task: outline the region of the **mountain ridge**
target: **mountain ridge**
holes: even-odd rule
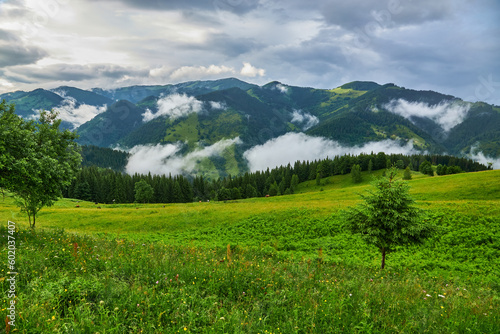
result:
[[[411,144],[414,149],[431,153],[445,153],[461,156],[481,152],[493,158],[500,158],[500,108],[483,102],[466,102],[457,97],[428,90],[411,90],[391,83],[382,85],[369,81],[354,81],[332,89],[292,86],[276,81],[272,81],[262,86],[247,83],[234,77],[216,80],[192,81],[177,84],[132,86],[107,90],[100,88],[86,90],[65,86],[50,90],[39,89],[29,92],[20,91],[2,94],[0,98],[16,104],[16,112],[24,117],[31,117],[29,110],[60,108],[64,101],[73,98],[76,107],[83,105],[106,106],[105,110],[77,128],[79,144],[106,147],[120,147],[130,149],[139,145],[175,145],[180,149],[176,154],[186,155],[213,150],[219,142],[238,139],[231,147],[225,148],[234,153],[226,154],[221,151],[198,159],[196,170],[203,170],[202,166],[225,165],[240,166],[238,173],[246,171],[244,153],[253,148],[267,145],[289,133],[299,133],[336,142],[347,147],[361,146],[368,143],[390,141],[402,146]],[[235,161],[220,161],[222,156],[229,156]],[[226,175],[228,168],[219,171],[219,175]]]

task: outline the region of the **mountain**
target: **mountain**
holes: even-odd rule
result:
[[[382,85],[374,82],[354,81],[332,89],[293,86],[274,81],[262,86],[252,84],[233,78],[217,80],[195,81],[168,85],[134,86],[106,90],[97,87],[89,91],[65,86],[48,91],[40,89],[30,92],[16,92],[4,94],[0,97],[15,103],[19,114],[25,117],[35,109],[63,106],[70,99],[78,106],[107,106],[93,118],[78,127],[79,141],[82,145],[131,148],[148,145],[159,150],[168,146],[169,150],[155,152],[162,157],[154,164],[174,166],[184,163],[181,172],[189,173],[194,171],[213,177],[240,174],[248,170],[247,151],[278,142],[286,134],[295,133],[307,138],[315,137],[335,141],[339,147],[365,146],[369,143],[390,143],[432,153],[445,153],[459,156],[480,153],[493,158],[500,158],[500,107],[481,102],[471,103],[452,96],[432,91],[421,91],[403,88],[391,83]]]
[[[7,93],[0,95],[0,100],[5,100],[9,103],[15,104],[17,114],[23,117],[28,118],[35,114],[35,111],[40,109],[49,110],[61,104],[64,99],[60,96],[50,91],[42,89],[37,89],[30,92],[18,91],[11,93]]]
[[[166,85],[132,86],[113,89],[92,88],[92,92],[99,94],[113,100],[127,100],[133,103],[137,103],[144,99],[152,96],[154,97],[158,97],[175,93],[192,95],[194,96],[203,94],[214,91],[237,87],[245,90],[250,88],[255,85],[247,83],[235,78],[227,78],[227,79],[200,81],[194,81],[176,84]]]
[[[142,123],[142,117],[143,109],[130,102],[125,100],[121,100],[109,106],[106,111],[98,115],[88,122],[80,126],[77,130],[79,137],[77,141],[82,145],[92,145],[102,147],[114,146],[123,138],[136,128]]]
[[[98,94],[91,91],[79,89],[74,87],[64,86],[59,87],[51,90],[53,92],[66,98],[72,98],[76,100],[78,104],[82,104],[96,106],[109,105],[115,101],[103,95]]]

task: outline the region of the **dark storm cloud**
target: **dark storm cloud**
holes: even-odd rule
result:
[[[79,65],[59,64],[55,64],[39,68],[34,68],[30,66],[18,66],[10,68],[8,71],[4,71],[4,75],[7,79],[29,83],[37,82],[41,80],[54,81],[80,81],[94,79],[101,79],[105,78],[118,80],[127,76],[147,76],[150,72],[146,70],[139,70],[106,64]]]
[[[202,43],[198,43],[194,44],[187,43],[183,46],[189,49],[197,49],[215,51],[226,57],[236,57],[240,55],[244,54],[257,49],[266,46],[253,38],[236,38],[229,35],[225,33],[215,33],[208,36],[207,40]]]
[[[12,32],[0,29],[0,68],[9,66],[31,64],[47,56],[47,52],[40,48],[35,46],[28,46],[23,42]]]
[[[384,27],[404,26],[445,19],[451,16],[453,12],[453,7],[450,0],[443,0],[439,1],[429,0],[414,1],[410,0],[393,0],[385,1],[355,0],[347,1],[338,0],[334,1],[321,1],[320,10],[326,21],[330,24],[338,25],[346,29],[364,28],[378,25]]]
[[[166,10],[170,11],[175,10],[197,10],[220,11],[226,11],[238,14],[244,14],[258,7],[259,0],[169,0],[167,1],[161,0],[90,0],[96,2],[102,2],[106,1],[111,2],[120,2],[130,7],[148,10]]]
[[[295,45],[282,48],[276,52],[279,57],[291,63],[299,63],[307,66],[307,63],[314,61],[316,62],[339,65],[345,65],[346,61],[345,57],[342,52],[341,46],[340,35],[333,29],[322,29],[315,37]]]

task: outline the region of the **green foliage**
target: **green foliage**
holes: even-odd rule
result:
[[[268,192],[270,196],[275,196],[279,195],[279,188],[275,180],[274,182],[270,187]]]
[[[0,101],[5,100],[10,104],[14,104],[16,107],[16,113],[21,116],[27,118],[34,115],[34,110],[50,110],[55,107],[59,105],[63,101],[62,97],[52,92],[42,89],[37,89],[30,92],[23,92],[23,91],[11,93],[3,94],[0,97]]]
[[[153,201],[154,195],[154,190],[152,186],[148,184],[145,180],[140,180],[139,182],[135,183],[134,187],[135,197],[135,201],[139,203],[148,203],[152,201]]]
[[[371,174],[373,170],[373,163],[372,159],[369,160],[368,169],[368,173]]]
[[[404,171],[402,180],[411,180],[412,178],[412,176],[411,171],[409,166],[407,166]]]
[[[321,174],[319,173],[316,174],[315,182],[317,186],[320,186],[321,184]]]
[[[429,175],[430,176],[434,176],[434,171],[430,162],[426,160],[422,163],[421,163],[419,167],[419,171],[423,174]]]
[[[126,152],[118,150],[108,148],[104,148],[90,145],[90,146],[83,145],[81,150],[82,160],[82,166],[86,167],[95,166],[103,168],[110,168],[114,170],[119,172],[124,171],[130,154]]]
[[[191,181],[182,176],[136,175],[131,176],[123,173],[106,169],[91,167],[83,167],[72,184],[64,190],[64,196],[97,202],[111,203],[114,199],[118,203],[132,203],[134,199],[134,183],[141,179],[145,179],[154,189],[155,194],[153,202],[157,203],[190,202],[195,196],[198,200],[215,199],[217,193],[221,187],[239,190],[239,194],[231,191],[231,195],[217,196],[218,199],[234,199],[264,196],[275,181],[277,186],[276,195],[285,193],[288,188],[291,193],[295,193],[299,183],[322,175],[319,181],[319,185],[330,183],[333,175],[341,175],[351,170],[353,165],[360,165],[360,173],[369,169],[372,160],[372,172],[400,160],[409,166],[413,165],[418,166],[420,161],[430,160],[437,163],[456,164],[455,169],[462,168],[467,171],[474,171],[487,170],[488,167],[468,159],[449,156],[427,155],[417,155],[407,156],[399,154],[386,155],[382,152],[377,154],[362,154],[358,156],[345,155],[312,162],[306,161],[297,161],[293,165],[282,166],[261,172],[247,173],[232,178],[232,172],[221,178],[212,178],[196,177]],[[240,167],[234,163],[241,152],[231,145],[223,153],[223,157],[211,157],[217,170],[235,171]],[[101,149],[97,149],[95,155],[99,161],[113,163],[123,158],[123,153],[112,156],[118,159],[98,159],[101,155]],[[82,187],[86,189],[88,185],[79,186],[80,183],[88,183],[90,198],[85,191],[80,196]],[[173,192],[175,181],[179,182],[179,191]],[[209,160],[205,159],[202,164]]]
[[[362,182],[361,169],[360,165],[356,164],[351,168],[351,176],[353,183],[358,183]]]
[[[0,158],[0,186],[16,194],[16,204],[28,215],[30,226],[35,227],[37,214],[44,207],[53,205],[57,198],[62,196],[62,188],[70,185],[77,171],[81,157],[77,146],[74,141],[77,136],[72,132],[59,130],[61,120],[56,120],[57,114],[42,111],[38,122],[26,122],[14,114],[14,108],[2,103],[0,107],[1,118],[0,143],[3,147],[2,154]]]
[[[498,284],[484,282],[486,275],[478,270],[461,274],[450,266],[454,255],[465,253],[466,248],[458,246],[470,235],[463,234],[461,217],[445,222],[455,234],[433,245],[444,243],[443,250],[454,249],[447,261],[428,262],[426,268],[419,268],[412,258],[437,254],[424,249],[413,249],[401,265],[382,272],[369,266],[370,261],[355,255],[365,248],[356,238],[343,235],[335,237],[328,242],[313,239],[318,235],[339,234],[342,228],[325,229],[325,222],[307,218],[310,211],[295,211],[291,214],[256,217],[246,222],[250,231],[258,231],[257,237],[282,237],[288,247],[309,247],[314,253],[302,259],[300,249],[285,254],[276,250],[282,243],[250,246],[240,242],[228,242],[223,246],[182,244],[176,245],[144,239],[132,240],[125,237],[88,236],[56,230],[41,230],[36,233],[30,230],[18,229],[16,235],[18,252],[23,254],[23,260],[18,262],[19,272],[25,273],[17,279],[16,310],[20,310],[22,318],[16,325],[16,331],[30,333],[56,333],[60,332],[107,333],[183,333],[411,333],[428,331],[434,333],[495,333],[500,322],[500,299]],[[468,246],[482,239],[484,247],[489,244],[485,230],[478,230],[481,234],[463,245]],[[6,257],[8,251],[6,237],[0,240],[0,255]],[[483,268],[487,258],[477,251],[475,260]],[[235,238],[244,229],[242,225],[225,238]],[[294,216],[303,221],[297,230],[290,221]],[[1,279],[0,286],[4,291],[9,289],[9,282]],[[356,247],[355,252],[341,254],[342,249]],[[254,236],[248,233],[243,236],[251,243]],[[1,225],[0,234],[6,235],[9,231]],[[442,272],[427,272],[442,265]],[[329,259],[327,252],[341,255]],[[229,225],[224,232],[232,232]],[[435,219],[447,219],[438,215]],[[450,246],[454,239],[458,244]]]
[[[448,166],[439,164],[436,168],[436,174],[440,176],[444,175],[448,175],[455,174],[463,172],[460,166]]]
[[[126,136],[139,125],[142,124],[144,109],[139,107],[128,101],[121,100],[109,106],[106,111],[96,116],[91,120],[81,125],[77,130],[79,137],[77,142],[82,145],[92,145],[102,147],[108,147],[112,145],[116,145],[120,140]]]
[[[378,248],[382,255],[382,263],[381,268],[384,269],[385,263],[385,257],[387,253],[394,251],[397,246],[406,246],[421,243],[435,232],[435,228],[432,224],[423,222],[421,216],[420,210],[414,205],[414,201],[409,194],[409,187],[407,183],[395,179],[398,171],[394,168],[388,170],[388,175],[375,181],[372,185],[377,189],[374,191],[369,191],[367,195],[361,195],[364,202],[346,212],[345,214],[346,226],[352,233],[360,234],[365,242]]]

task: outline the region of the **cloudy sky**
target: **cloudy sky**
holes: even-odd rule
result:
[[[430,89],[454,95],[470,101],[481,100],[500,105],[500,1],[494,0],[262,0],[0,0],[0,92],[70,85],[81,88],[101,87],[107,88],[137,84],[166,84],[192,80],[234,77],[257,84],[263,84],[275,80],[291,85],[332,88],[353,80],[368,80],[383,83],[391,82],[412,89]]]

